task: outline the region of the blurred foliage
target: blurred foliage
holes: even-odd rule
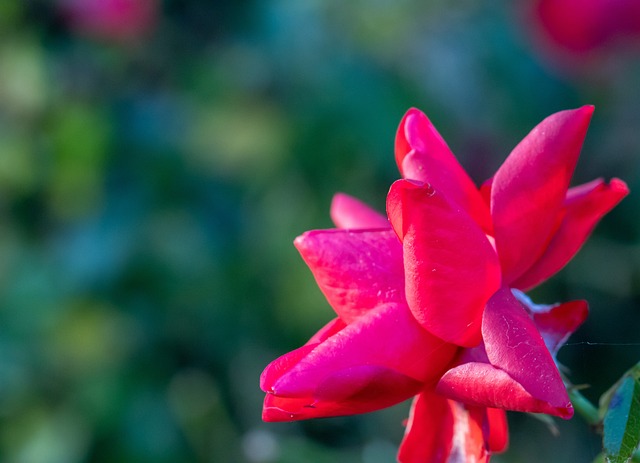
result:
[[[350,192],[382,210],[388,185],[397,177],[392,151],[395,129],[406,109],[416,105],[429,115],[477,182],[489,176],[526,132],[552,112],[593,102],[597,109],[577,173],[577,181],[618,175],[639,190],[640,59],[629,54],[573,72],[549,64],[527,35],[530,26],[513,2],[429,1],[248,0],[233,2],[170,0],[151,2],[155,13],[139,35],[115,36],[69,20],[67,0],[3,0],[0,4],[0,446],[0,461],[27,463],[122,462],[393,462],[408,405],[368,415],[288,424],[262,424],[258,375],[271,359],[302,344],[332,314],[290,241],[306,229],[329,227],[328,207],[334,191]],[[539,302],[584,298],[591,302],[592,317],[560,354],[574,382],[592,385],[584,394],[596,398],[640,355],[638,343],[640,280],[640,224],[635,193],[607,218],[575,260],[563,272],[532,295]],[[511,414],[511,450],[496,462],[589,461],[600,451],[600,444],[580,420],[558,423],[561,437],[553,438],[543,424],[524,415]]]

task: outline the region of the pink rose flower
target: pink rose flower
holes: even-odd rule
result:
[[[96,38],[119,42],[129,42],[134,41],[146,35],[155,27],[158,13],[158,0],[58,0],[62,11],[71,27],[82,34]]]
[[[349,195],[336,194],[330,213],[338,229],[309,231],[296,239],[295,244],[337,316],[302,347],[273,361],[261,375],[261,388],[267,393],[262,414],[265,421],[282,421],[374,411],[416,396],[399,457],[400,461],[448,461],[449,455],[472,455],[479,461],[487,461],[491,452],[504,450],[508,438],[504,410],[546,413],[569,419],[574,412],[554,359],[555,351],[587,316],[586,302],[576,302],[550,307],[535,306],[521,292],[549,278],[573,257],[601,218],[629,192],[622,180],[596,181],[569,189],[569,184],[594,108],[587,107],[558,113],[544,120],[517,146],[492,178],[478,190],[426,116],[413,108],[403,118],[396,137],[396,160],[403,178],[392,185],[387,198],[387,218]]]
[[[489,392],[497,397],[496,405],[503,396],[503,406],[510,407],[506,402],[513,399],[517,392],[501,389],[506,384],[499,381],[493,385],[497,373],[488,368],[486,349],[483,345],[461,352],[457,365],[445,374],[435,390],[427,388],[414,399],[398,459],[404,463],[464,461],[488,462],[491,454],[504,451],[508,443],[508,429],[505,410],[473,404],[468,395],[461,396],[466,404],[450,398],[467,389],[485,394]],[[554,357],[559,348],[587,316],[587,304],[582,300],[559,305],[535,305],[523,294],[516,291],[516,295],[534,321],[549,351]],[[483,363],[487,373],[482,375]]]
[[[518,144],[493,177],[477,189],[426,116],[413,108],[403,118],[396,137],[396,160],[403,178],[392,185],[387,198],[387,212],[390,223],[403,244],[403,263],[406,282],[406,298],[412,313],[424,328],[446,341],[465,347],[477,345],[481,338],[481,321],[486,303],[503,288],[530,289],[550,277],[564,266],[583,244],[599,220],[628,193],[627,184],[615,178],[608,184],[601,179],[568,189],[594,107],[586,106],[576,110],[559,112],[545,119]],[[351,216],[355,213],[345,209],[342,214]],[[500,303],[509,303],[503,296]]]
[[[640,4],[635,0],[536,0],[533,13],[550,40],[563,49],[576,54],[586,53],[617,41],[622,42],[640,38]]]
[[[599,70],[595,63],[600,64],[624,50],[638,51],[640,44],[640,3],[636,0],[534,0],[522,13],[527,25],[532,25],[532,34],[541,52],[560,68],[573,73],[576,69],[585,71],[585,67],[594,72]]]

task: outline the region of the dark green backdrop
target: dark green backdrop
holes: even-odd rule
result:
[[[259,374],[269,361],[302,343],[333,315],[291,243],[306,229],[331,227],[328,210],[333,192],[341,191],[360,197],[382,211],[388,186],[398,176],[393,157],[394,132],[405,110],[416,105],[428,114],[476,181],[487,179],[520,139],[545,116],[562,109],[595,103],[596,111],[576,176],[576,182],[617,175],[627,181],[633,193],[604,221],[573,263],[532,295],[540,303],[584,297],[591,302],[591,317],[559,355],[574,382],[592,385],[584,393],[594,400],[640,357],[639,264],[640,59],[638,55],[618,53],[576,68],[554,65],[533,39],[532,25],[510,1],[432,1],[246,0],[233,2],[170,0],[159,3],[155,26],[135,40],[116,40],[71,27],[57,2],[2,0],[0,7],[0,461],[21,463],[144,462],[281,463],[318,462],[393,462],[409,404],[369,415],[291,424],[262,424]],[[601,445],[580,418],[558,423],[559,437],[531,416],[511,414],[512,448],[495,462],[590,462]]]

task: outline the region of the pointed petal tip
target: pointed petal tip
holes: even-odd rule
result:
[[[583,113],[588,113],[590,116],[595,110],[595,105],[589,104],[588,105],[584,105],[576,110],[581,111],[585,112]]]
[[[501,259],[506,282],[512,283],[524,274],[543,253],[557,226],[570,182],[584,142],[594,108],[593,106],[584,106],[577,109],[560,111],[549,116],[532,129],[513,150],[495,174],[491,190],[491,206],[497,249]]]
[[[402,119],[404,119],[408,117],[413,117],[422,115],[425,116],[424,112],[419,109],[415,107],[410,107],[406,112]]]
[[[592,117],[595,110],[595,105],[584,105],[580,107],[572,110],[562,111],[559,113],[565,112],[570,114],[575,117],[579,117],[583,119],[583,123],[588,125]]]
[[[611,189],[615,191],[620,193],[621,195],[626,196],[630,191],[626,182],[618,178],[612,178],[610,181],[610,185]]]
[[[400,123],[399,128],[403,129],[405,127],[410,126],[412,122],[416,120],[416,118],[423,118],[428,119],[425,113],[419,109],[415,107],[410,107],[405,113],[402,118]],[[401,133],[405,134],[404,129]]]
[[[305,255],[305,251],[308,251],[315,247],[317,247],[322,237],[328,234],[334,233],[340,230],[332,228],[330,229],[321,229],[309,230],[304,232],[293,240],[294,247],[298,250],[303,257],[303,259]]]
[[[295,248],[302,254],[308,247],[308,242],[307,238],[311,231],[307,231],[300,235],[295,238],[293,242]]]
[[[569,402],[563,407],[559,407],[555,410],[557,410],[558,414],[556,415],[565,420],[568,420],[572,418],[574,414],[574,410],[573,406],[571,402]]]
[[[390,227],[386,216],[380,213],[362,201],[354,197],[344,193],[338,192],[333,197],[330,208],[330,215],[332,220],[337,227],[343,229],[365,229],[386,228]]]
[[[595,106],[587,104],[577,108],[564,110],[558,112],[551,115],[550,117],[554,117],[556,115],[567,114],[576,117],[580,117],[584,118],[588,122],[592,117],[595,110]]]

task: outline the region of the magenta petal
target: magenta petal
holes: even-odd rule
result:
[[[406,180],[399,180],[393,184],[388,196],[388,215],[396,232],[403,242],[406,297],[413,314],[421,325],[430,332],[447,341],[462,346],[472,346],[479,344],[482,312],[487,301],[500,286],[500,268],[497,256],[487,237],[470,217],[459,207],[450,202],[439,192],[427,185],[420,186]]]
[[[320,344],[318,343],[308,343],[303,346],[279,357],[267,365],[261,374],[260,379],[260,388],[265,392],[270,392],[277,381],[290,370],[294,367],[316,347]]]
[[[454,421],[448,399],[429,391],[424,391],[414,398],[411,408],[404,437],[399,450],[398,459],[399,463],[444,463],[448,461],[452,446]]]
[[[260,380],[260,387],[263,391],[267,392],[271,390],[275,382],[284,375],[321,343],[346,327],[345,323],[340,318],[335,318],[329,322],[317,332],[301,347],[281,356],[267,365],[261,375]]]
[[[541,256],[553,234],[559,225],[561,210],[593,111],[593,107],[585,106],[576,110],[563,111],[548,117],[532,130],[514,149],[494,176],[491,188],[491,212],[494,224],[496,245],[502,265],[504,280],[507,285],[519,277]]]
[[[489,429],[488,448],[492,453],[499,453],[505,451],[508,446],[509,441],[508,426],[506,412],[502,409],[490,408],[486,408],[487,421]]]
[[[386,217],[359,200],[343,193],[337,193],[333,198],[330,213],[332,219],[334,223],[338,228],[349,229],[361,229],[390,228],[390,225]]]
[[[400,386],[404,384],[422,383],[434,381],[444,370],[455,354],[456,348],[441,341],[424,330],[417,324],[405,304],[387,304],[370,311],[318,345],[297,362],[292,368],[287,367],[284,374],[270,386],[269,391],[279,396],[294,397],[314,396],[320,400],[344,400],[348,397],[366,392],[368,396],[377,395],[381,397],[387,395],[402,396],[402,401],[417,392],[413,390],[403,390]],[[397,381],[400,377],[406,377],[406,381]],[[396,380],[395,387],[389,378]],[[396,392],[387,389],[397,388]]]
[[[484,230],[488,232],[492,229],[489,212],[475,185],[461,166],[448,146],[426,115],[417,109],[413,108],[408,111],[403,118],[397,131],[395,145],[395,154],[398,167],[404,178],[430,184],[448,198],[462,207],[476,222]]]
[[[380,230],[375,231],[331,229],[306,232],[293,242],[312,272],[321,290],[335,311],[347,324],[367,311],[381,304],[392,302],[404,302],[404,274],[402,258],[402,246],[393,230]]]
[[[341,416],[366,413],[397,404],[404,399],[396,394],[390,394],[378,397],[357,394],[347,400],[319,400],[313,396],[297,397],[281,397],[268,393],[265,397],[263,406],[262,419],[268,422],[275,422],[292,421],[316,418]],[[409,389],[413,390],[420,385],[405,377],[397,377],[401,380],[398,384],[398,390],[403,391]],[[389,382],[395,378],[389,377]]]
[[[503,288],[491,298],[484,311],[482,323],[482,334],[488,359],[492,366],[505,372],[515,383],[519,383],[527,393],[537,400],[548,403],[550,409],[557,410],[556,414],[567,417],[572,411],[565,387],[553,359],[533,321],[508,288]]]
[[[318,344],[324,341],[346,327],[345,322],[339,318],[335,318],[329,322],[317,332],[309,339],[305,345],[312,344]]]
[[[486,409],[474,407],[470,408],[461,403],[449,400],[430,391],[424,391],[414,399],[410,413],[404,438],[399,451],[398,458],[399,463],[437,463],[464,462],[487,463],[490,456],[487,450],[487,438],[485,430],[489,424],[486,420]]]
[[[373,310],[319,344],[309,344],[280,358],[268,366],[262,376],[261,387],[268,393],[263,414],[264,420],[277,421],[367,412],[390,406],[414,396],[425,385],[434,383],[456,354],[456,347],[446,344],[421,328],[412,317],[405,304],[388,304]]]
[[[588,184],[573,188],[569,192],[565,201],[565,214],[560,226],[548,245],[543,255],[520,277],[511,286],[524,290],[534,287],[554,274],[567,264],[582,246],[601,218],[620,202],[627,195],[629,191],[625,183],[618,179],[612,179],[610,184],[606,184],[603,180],[599,179]]]
[[[489,407],[515,411],[550,414],[566,419],[570,418],[573,414],[573,408],[568,398],[562,400],[560,405],[552,403],[533,394],[524,388],[522,384],[517,381],[506,372],[489,364],[472,362],[463,364],[453,368],[445,373],[437,385],[436,391],[449,398],[472,405]]]
[[[554,356],[560,348],[567,340],[571,334],[577,330],[580,325],[585,321],[588,315],[588,305],[586,301],[580,300],[548,306],[542,306],[537,305],[538,310],[533,313],[533,320],[541,335],[550,353]],[[547,310],[539,310],[543,307]]]

